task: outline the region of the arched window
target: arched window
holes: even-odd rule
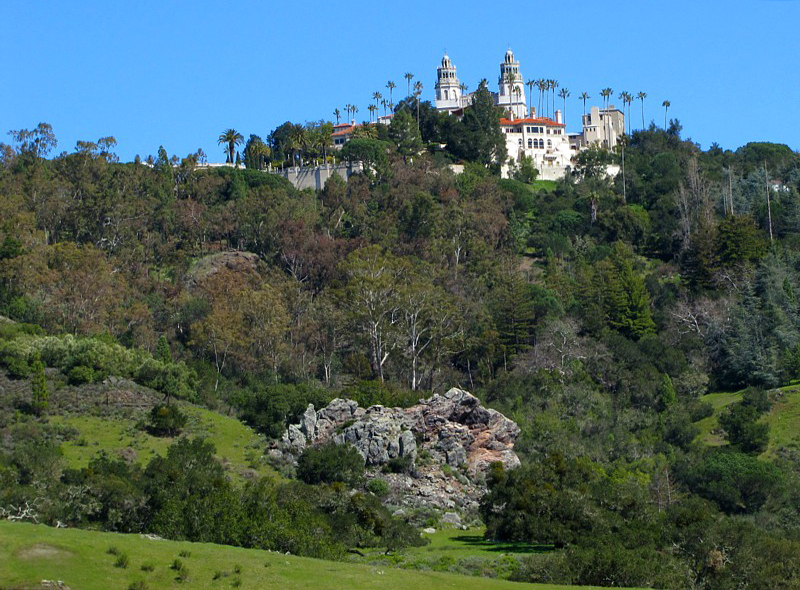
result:
[[[518,144],[521,149],[523,146],[523,141],[521,138],[518,140]]]
[[[552,147],[552,142],[549,138],[547,141],[547,147],[550,148]]]
[[[446,88],[444,92],[445,96],[445,100],[448,100],[449,98],[448,90]]]
[[[533,141],[532,139],[528,139],[528,149],[533,148]]]

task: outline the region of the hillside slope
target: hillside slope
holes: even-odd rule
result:
[[[462,590],[555,590],[578,587],[523,584],[504,581],[434,572],[420,572],[324,561],[254,550],[215,545],[147,539],[137,535],[125,535],[69,529],[57,529],[35,525],[0,521],[0,588],[39,588],[42,580],[61,580],[73,589],[94,590],[126,589],[136,582],[145,582],[140,588],[158,589],[189,587],[195,589],[232,587],[289,590],[315,588],[335,589],[382,588],[391,589],[424,587],[428,590],[455,588]],[[177,558],[186,566],[187,576],[185,583],[177,580],[178,572],[170,567]],[[115,562],[123,553],[128,559],[127,567],[116,567]],[[111,547],[116,548],[117,555],[107,553]],[[143,571],[141,566],[152,567],[152,571]]]
[[[781,449],[785,448],[800,449],[800,385],[792,385],[771,391],[769,396],[773,401],[771,409],[761,420],[770,426],[769,435],[769,444],[764,454],[773,456]],[[742,391],[730,393],[712,393],[699,398],[711,404],[714,410],[714,414],[696,423],[700,430],[697,440],[710,446],[722,446],[727,444],[719,429],[719,416],[732,404],[742,400]]]

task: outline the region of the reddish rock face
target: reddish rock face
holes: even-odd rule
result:
[[[443,508],[474,507],[484,490],[484,474],[492,463],[499,462],[506,468],[517,467],[519,460],[513,449],[519,430],[517,424],[495,410],[483,407],[477,397],[454,387],[443,395],[437,394],[407,409],[373,406],[364,410],[353,400],[336,399],[318,412],[310,405],[299,424],[290,426],[279,445],[283,452],[297,455],[309,444],[314,445],[332,441],[338,444],[351,443],[364,457],[368,469],[376,469],[399,457],[408,457],[417,464],[410,474],[389,477],[391,485],[404,504],[432,504]]]

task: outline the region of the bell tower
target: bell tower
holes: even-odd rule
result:
[[[498,100],[498,105],[512,112],[514,118],[526,118],[527,112],[524,83],[520,71],[520,66],[511,49],[508,49],[500,66],[500,74],[498,82],[499,89]]]
[[[459,109],[463,106],[462,101],[460,83],[456,72],[456,68],[452,63],[446,52],[437,71],[437,81],[435,87],[435,105],[437,110],[445,110],[449,112]]]

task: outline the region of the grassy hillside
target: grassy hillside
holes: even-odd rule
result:
[[[50,423],[76,429],[79,434],[72,440],[66,442],[61,446],[68,465],[75,468],[84,467],[100,449],[113,455],[129,448],[136,452],[136,461],[143,465],[156,455],[164,455],[169,445],[173,442],[173,438],[152,436],[135,425],[144,415],[143,411],[140,417],[100,416],[75,413],[49,416]],[[260,475],[276,475],[272,469],[259,460],[267,441],[238,420],[206,409],[183,403],[181,410],[187,414],[188,422],[184,432],[187,436],[206,438],[215,445],[218,457],[230,470],[234,477],[239,478],[249,471],[254,471]]]
[[[473,575],[490,575],[505,578],[509,577],[517,566],[519,558],[529,554],[552,551],[554,547],[518,542],[492,542],[484,539],[485,527],[475,527],[467,530],[455,529],[443,529],[430,534],[422,533],[431,543],[420,547],[407,547],[389,555],[385,555],[382,549],[366,550],[363,558],[353,556],[352,561],[377,565],[388,565],[410,569],[457,572]]]
[[[800,449],[800,385],[792,385],[771,391],[769,396],[773,401],[771,411],[761,419],[770,425],[770,435],[769,445],[765,453],[771,455],[781,448]],[[712,393],[700,398],[712,405],[714,409],[714,414],[696,423],[701,431],[696,439],[710,446],[721,446],[727,444],[719,431],[719,416],[729,405],[742,400],[742,392],[732,393]]]
[[[569,587],[553,585],[533,585],[435,572],[418,572],[389,568],[322,561],[254,550],[215,545],[145,539],[138,535],[125,535],[68,529],[55,529],[42,526],[1,521],[0,526],[0,588],[38,588],[41,580],[62,580],[73,589],[90,590],[186,588],[205,589],[234,587],[289,590],[315,588],[335,589],[382,588],[390,589],[407,588],[478,590],[528,589],[555,590]],[[170,567],[177,558],[185,565],[187,577],[184,583],[177,581],[179,573]],[[115,563],[123,555],[127,557],[127,567],[116,567]],[[115,548],[116,554],[109,554],[109,548]],[[131,586],[142,581],[145,585]]]

